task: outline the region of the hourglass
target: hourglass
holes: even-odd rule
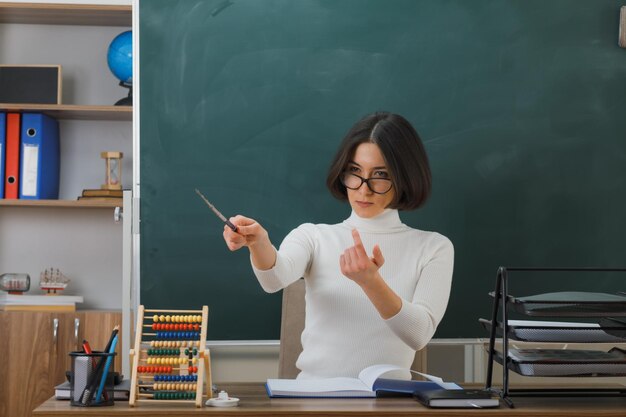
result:
[[[106,182],[101,187],[101,189],[116,190],[122,190],[122,185],[121,181],[122,169],[121,160],[123,156],[123,152],[109,151],[107,152],[101,152],[101,157],[106,160],[106,176],[105,178]]]

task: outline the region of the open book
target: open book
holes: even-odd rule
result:
[[[330,397],[345,398],[351,397],[356,398],[363,398],[389,395],[389,393],[412,395],[416,391],[436,390],[440,389],[457,390],[462,389],[457,384],[444,382],[441,378],[417,372],[429,381],[417,381],[379,378],[384,374],[393,371],[408,371],[407,369],[393,365],[382,365],[370,366],[362,370],[357,378],[347,378],[343,377],[319,379],[268,379],[266,385],[268,395],[273,398],[282,397],[311,397],[326,398]]]

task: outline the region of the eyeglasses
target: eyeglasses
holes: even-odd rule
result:
[[[369,189],[373,192],[377,194],[384,194],[390,191],[393,185],[391,179],[377,178],[369,178],[367,179],[352,173],[344,172],[340,178],[341,183],[348,189],[356,190],[360,188],[364,182],[366,183]]]

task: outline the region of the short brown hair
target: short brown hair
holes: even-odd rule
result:
[[[376,144],[380,149],[390,174],[395,191],[395,197],[388,207],[400,210],[410,210],[415,209],[423,205],[430,195],[432,179],[428,159],[422,142],[417,132],[409,122],[402,116],[387,112],[377,112],[366,116],[354,124],[343,139],[329,169],[326,183],[333,196],[341,200],[347,200],[347,190],[340,180],[359,145],[368,142]]]

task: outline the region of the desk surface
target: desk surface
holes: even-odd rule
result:
[[[228,391],[229,395],[240,399],[240,406],[232,408],[196,407],[191,403],[189,405],[179,404],[174,405],[142,404],[130,409],[127,402],[117,402],[113,407],[95,407],[89,408],[71,407],[68,401],[56,401],[53,397],[34,410],[33,416],[42,417],[52,416],[87,417],[165,416],[176,417],[203,414],[215,416],[274,416],[278,415],[301,416],[346,416],[365,415],[388,416],[452,416],[456,417],[472,415],[532,416],[571,417],[586,416],[623,417],[626,409],[626,397],[602,397],[590,398],[578,397],[560,398],[538,397],[529,398],[514,397],[516,408],[511,409],[503,405],[498,409],[471,410],[465,409],[426,409],[411,398],[346,399],[269,399],[262,383],[232,383],[230,384],[218,384],[219,388]]]

